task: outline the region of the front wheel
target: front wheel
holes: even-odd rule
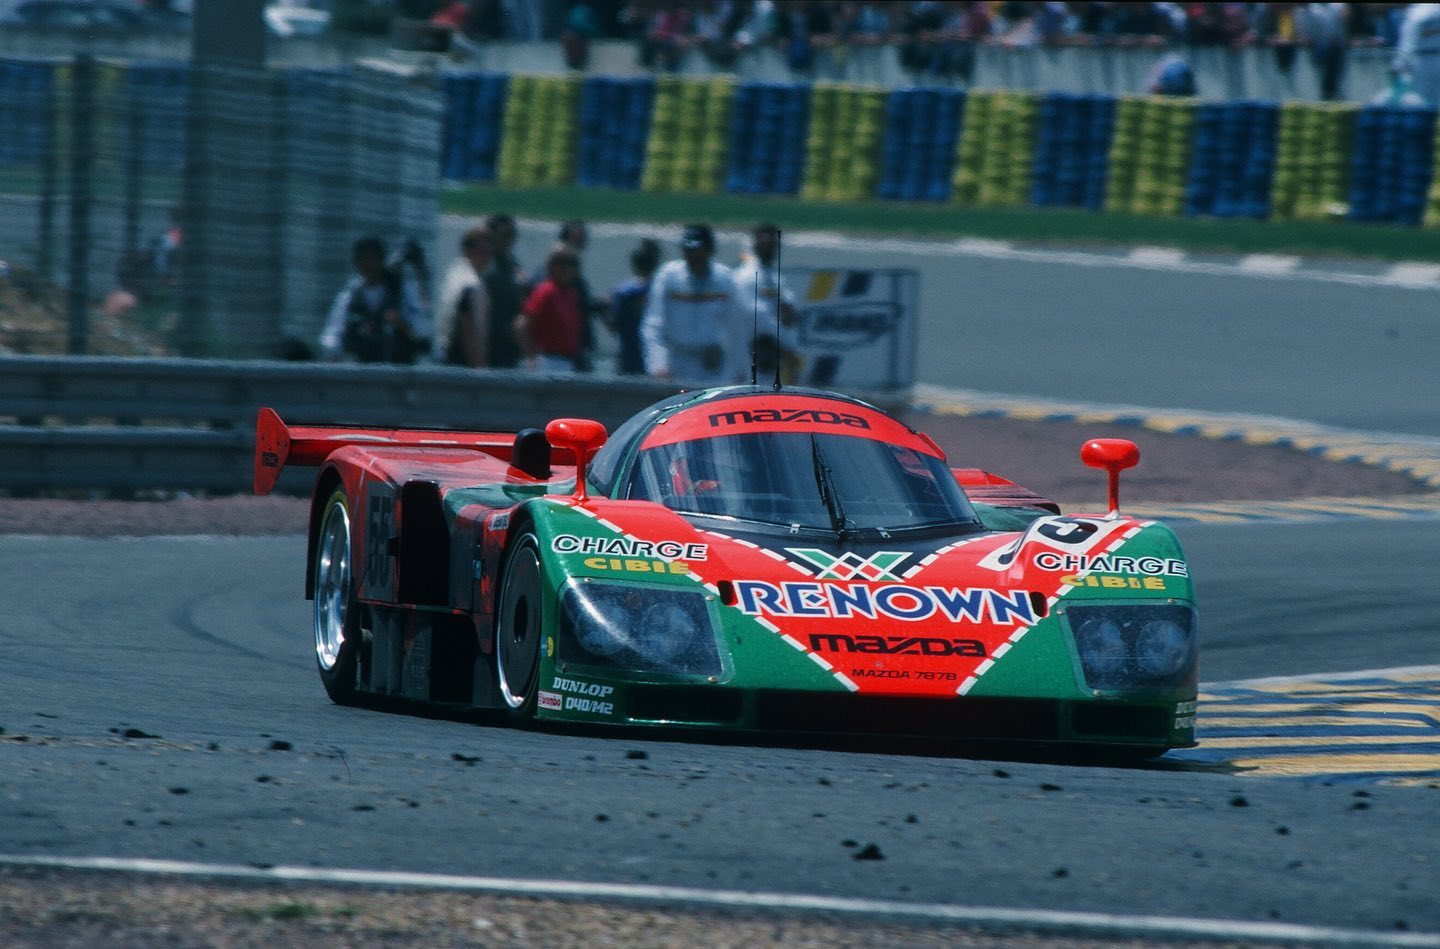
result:
[[[315,550],[313,617],[315,654],[320,678],[329,697],[338,704],[351,704],[355,701],[358,647],[360,638],[358,610],[354,601],[350,520],[344,490],[336,490],[326,502]]]
[[[506,554],[496,621],[495,651],[499,690],[512,720],[518,723],[529,721],[534,714],[539,678],[541,629],[542,569],[539,544],[535,534],[526,532],[518,538]]]

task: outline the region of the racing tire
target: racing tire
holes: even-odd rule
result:
[[[343,489],[337,489],[325,503],[314,553],[313,628],[317,666],[322,683],[331,700],[340,705],[354,704],[357,699],[357,668],[361,636],[359,609],[355,601],[352,538],[347,498]]]
[[[540,545],[534,533],[525,531],[510,547],[504,560],[495,627],[495,657],[499,692],[509,717],[516,725],[533,721],[538,691],[542,632],[541,617],[543,588],[543,569],[540,558]]]

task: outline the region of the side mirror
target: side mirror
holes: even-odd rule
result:
[[[606,429],[600,422],[586,419],[562,418],[553,420],[546,425],[545,432],[546,437],[552,445],[569,450],[575,458],[576,482],[574,497],[579,504],[587,500],[586,469],[589,460],[607,439]]]
[[[1119,515],[1119,472],[1137,465],[1140,457],[1138,447],[1131,441],[1124,439],[1105,438],[1088,440],[1082,447],[1080,453],[1081,459],[1087,466],[1105,469],[1108,473],[1109,510],[1111,515]]]

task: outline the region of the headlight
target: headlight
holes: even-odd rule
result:
[[[1086,683],[1090,688],[1103,690],[1172,688],[1194,679],[1197,649],[1195,613],[1190,607],[1163,605],[1067,607],[1067,616],[1075,641]]]
[[[558,642],[559,656],[562,662],[639,671],[715,676],[722,671],[709,606],[702,593],[661,587],[595,582],[571,582],[562,594]]]

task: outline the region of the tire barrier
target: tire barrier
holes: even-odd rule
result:
[[[493,181],[497,173],[500,143],[500,133],[507,96],[508,77],[496,74],[445,74],[440,79],[442,96],[445,104],[442,155],[442,177],[454,180]]]
[[[658,192],[799,195],[811,201],[908,200],[981,207],[1074,206],[1120,213],[1295,220],[1350,219],[1369,222],[1440,225],[1436,113],[1425,108],[1246,101],[1205,103],[1191,99],[915,88],[906,89],[667,76],[628,78],[444,72],[438,82],[444,117],[440,170],[444,178],[520,187],[577,185]],[[118,171],[118,159],[149,171],[175,172],[183,167],[189,75],[184,65],[97,63],[95,135],[102,141],[129,143],[122,153],[102,159],[102,171]],[[0,168],[19,169],[24,181],[62,174],[72,128],[71,62],[6,59],[0,69]],[[320,99],[343,69],[290,70],[286,78],[291,90],[314,86]],[[289,149],[305,151],[313,126],[302,121],[289,128]]]
[[[579,120],[580,124],[577,172],[577,183],[583,186],[600,186],[626,190],[639,188],[647,143],[651,135],[651,121],[655,84],[645,79],[621,79],[595,77],[585,80],[581,90]]]
[[[1104,208],[1111,212],[1174,216],[1183,210],[1192,147],[1195,101],[1186,99],[1141,98],[1120,100],[1116,111],[1114,136],[1111,143],[1109,173]]]
[[[1426,209],[1434,162],[1436,113],[1427,109],[1366,106],[1357,115],[1351,170],[1350,217],[1356,221],[1420,224]]]
[[[5,101],[5,108],[0,109],[0,167],[37,164],[46,153],[46,138],[50,135],[54,97],[55,69],[47,63],[0,61],[0,101]]]
[[[1028,93],[996,92],[971,92],[967,98],[964,123],[960,134],[952,200],[956,203],[984,207],[1022,206],[1029,201],[1031,186],[1031,170],[1037,137],[1039,96]]]
[[[810,119],[810,89],[808,85],[757,82],[742,84],[736,89],[729,128],[729,162],[724,181],[724,190],[733,193],[762,194],[794,194],[799,190],[805,161],[804,151]]]
[[[690,81],[664,76],[656,83],[648,144],[644,146],[645,164],[640,187],[647,192],[698,193],[718,193],[725,181],[734,85],[726,79]]]
[[[1271,192],[1271,216],[1278,220],[1322,220],[1343,212],[1349,200],[1350,162],[1357,108],[1350,105],[1310,106],[1287,102],[1281,108],[1277,160]]]
[[[963,91],[947,88],[894,90],[885,100],[885,126],[882,138],[880,180],[876,190],[876,197],[895,200],[925,200],[939,202],[950,198],[965,98]]]
[[[578,102],[580,82],[578,78],[569,76],[531,76],[517,75],[510,78],[502,120],[498,175],[501,184],[519,187],[574,184]]]
[[[811,118],[807,140],[808,158],[801,195],[806,200],[857,201],[873,196],[878,178],[881,136],[883,131],[884,95],[882,90],[817,83],[813,88],[811,98]]]
[[[1184,210],[1185,214],[1264,219],[1270,214],[1270,186],[1275,170],[1278,109],[1274,103],[1261,102],[1204,103],[1196,109],[1195,126]]]
[[[1109,97],[1054,93],[1045,97],[1040,106],[1039,126],[1032,172],[1030,203],[1038,206],[1063,205],[1100,209],[1104,206],[1110,147],[1114,129],[1115,100]]]

